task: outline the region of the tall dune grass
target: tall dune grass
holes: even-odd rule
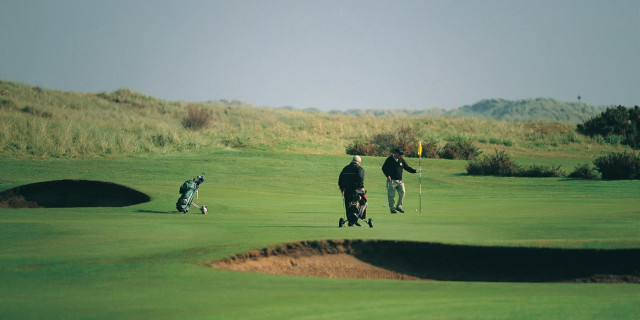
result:
[[[358,140],[365,140],[377,134],[395,132],[401,127],[408,127],[417,133],[415,140],[431,141],[442,146],[449,142],[463,139],[472,141],[482,150],[492,150],[497,147],[510,149],[512,153],[543,152],[574,152],[617,149],[602,142],[578,135],[574,125],[547,121],[519,122],[464,118],[398,117],[377,117],[369,115],[356,116],[310,110],[256,107],[248,104],[231,104],[220,102],[194,103],[161,100],[125,89],[95,94],[54,91],[0,80],[0,154],[22,157],[50,158],[120,156],[142,153],[165,153],[182,152],[202,148],[250,148],[325,154],[343,154],[347,146]],[[182,122],[185,114],[194,107],[210,114],[210,124],[198,130],[186,130]]]

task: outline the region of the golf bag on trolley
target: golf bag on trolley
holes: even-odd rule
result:
[[[362,220],[366,223],[372,228],[373,226],[373,221],[370,217],[367,221],[366,216],[366,210],[367,206],[366,191],[356,190],[344,190],[343,195],[345,209],[346,221],[343,217],[339,219],[339,227],[341,227],[347,222],[349,227],[355,225],[360,226],[357,220]]]
[[[176,204],[176,209],[180,212],[186,214],[189,210],[192,204],[201,211],[202,214],[207,214],[208,210],[206,206],[204,205],[200,207],[195,203],[193,201],[195,196],[197,197],[200,184],[204,182],[204,173],[191,180],[188,180],[183,183],[179,190],[179,192],[181,195]]]

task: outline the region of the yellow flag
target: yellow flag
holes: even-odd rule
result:
[[[418,149],[418,151],[417,152],[419,157],[421,156],[422,152],[422,145],[421,140],[419,140]]]

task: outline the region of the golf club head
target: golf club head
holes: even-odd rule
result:
[[[201,213],[205,215],[208,213],[208,209],[207,209],[206,205],[203,205],[200,209]]]

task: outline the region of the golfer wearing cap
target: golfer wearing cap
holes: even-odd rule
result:
[[[343,199],[345,203],[345,210],[347,210],[349,203],[354,200],[354,196],[360,195],[360,206],[364,205],[366,202],[366,193],[364,187],[365,172],[361,165],[361,156],[355,155],[352,160],[351,163],[343,168],[339,176],[338,184],[342,194],[343,194]],[[349,217],[349,212],[347,212],[347,216],[349,219],[349,226],[355,225],[359,226],[361,225],[357,222],[358,216]],[[365,206],[362,213],[362,219],[366,219],[366,206]]]
[[[404,213],[402,207],[405,194],[405,187],[402,178],[402,174],[403,170],[413,173],[419,172],[420,169],[417,170],[410,167],[403,158],[404,153],[401,149],[396,148],[391,156],[388,157],[382,167],[382,170],[387,179],[387,184],[388,200],[390,211],[393,215],[398,212]],[[394,198],[397,189],[398,195],[398,199],[397,204],[394,205]]]

